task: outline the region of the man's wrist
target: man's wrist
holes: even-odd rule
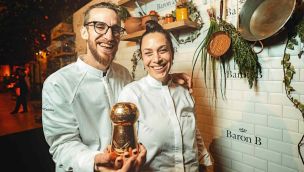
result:
[[[204,164],[199,164],[199,172],[206,172],[207,170],[206,166],[202,165]]]

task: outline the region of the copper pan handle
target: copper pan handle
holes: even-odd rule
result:
[[[251,45],[252,51],[256,54],[258,54],[262,52],[264,48],[264,46],[261,40],[257,40],[259,41],[256,41]],[[259,42],[260,46],[261,44],[261,49],[259,51],[255,51],[254,49],[254,45],[255,46],[257,42]]]

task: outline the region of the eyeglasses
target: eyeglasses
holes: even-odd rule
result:
[[[97,34],[106,34],[108,31],[110,27],[112,31],[112,34],[116,37],[121,36],[124,32],[126,30],[118,25],[116,25],[110,26],[103,22],[95,21],[90,21],[92,22],[88,22],[83,25],[86,26],[94,26],[94,29]]]

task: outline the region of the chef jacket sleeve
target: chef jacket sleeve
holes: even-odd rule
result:
[[[211,158],[209,153],[208,152],[207,148],[206,148],[202,137],[198,128],[196,126],[196,135],[198,151],[198,155],[199,163],[203,165],[204,166],[211,166],[212,164]]]
[[[196,139],[198,151],[198,156],[199,164],[203,165],[204,166],[211,166],[212,164],[211,157],[209,153],[208,152],[207,148],[205,146],[204,142],[196,123]],[[191,96],[189,92],[188,91],[186,95],[191,103],[195,106],[195,101],[193,97]],[[193,110],[194,112],[194,109]]]
[[[86,145],[82,143],[79,133],[78,126],[78,122],[73,111],[71,107],[71,103],[68,99],[68,97],[72,97],[67,95],[69,91],[65,90],[62,85],[54,82],[46,81],[43,88],[42,95],[42,115],[43,129],[46,140],[50,147],[50,151],[56,164],[56,168],[62,168],[66,171],[87,172],[92,172],[94,165],[94,158],[98,151],[94,151],[89,149]]]

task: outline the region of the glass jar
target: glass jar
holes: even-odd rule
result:
[[[172,14],[166,14],[165,19],[165,23],[170,23],[174,21]]]
[[[158,21],[159,24],[161,25],[166,24],[165,19],[165,17],[160,17]]]
[[[177,6],[176,9],[176,20],[179,21],[188,19],[188,8],[186,6],[180,5],[181,6]]]

